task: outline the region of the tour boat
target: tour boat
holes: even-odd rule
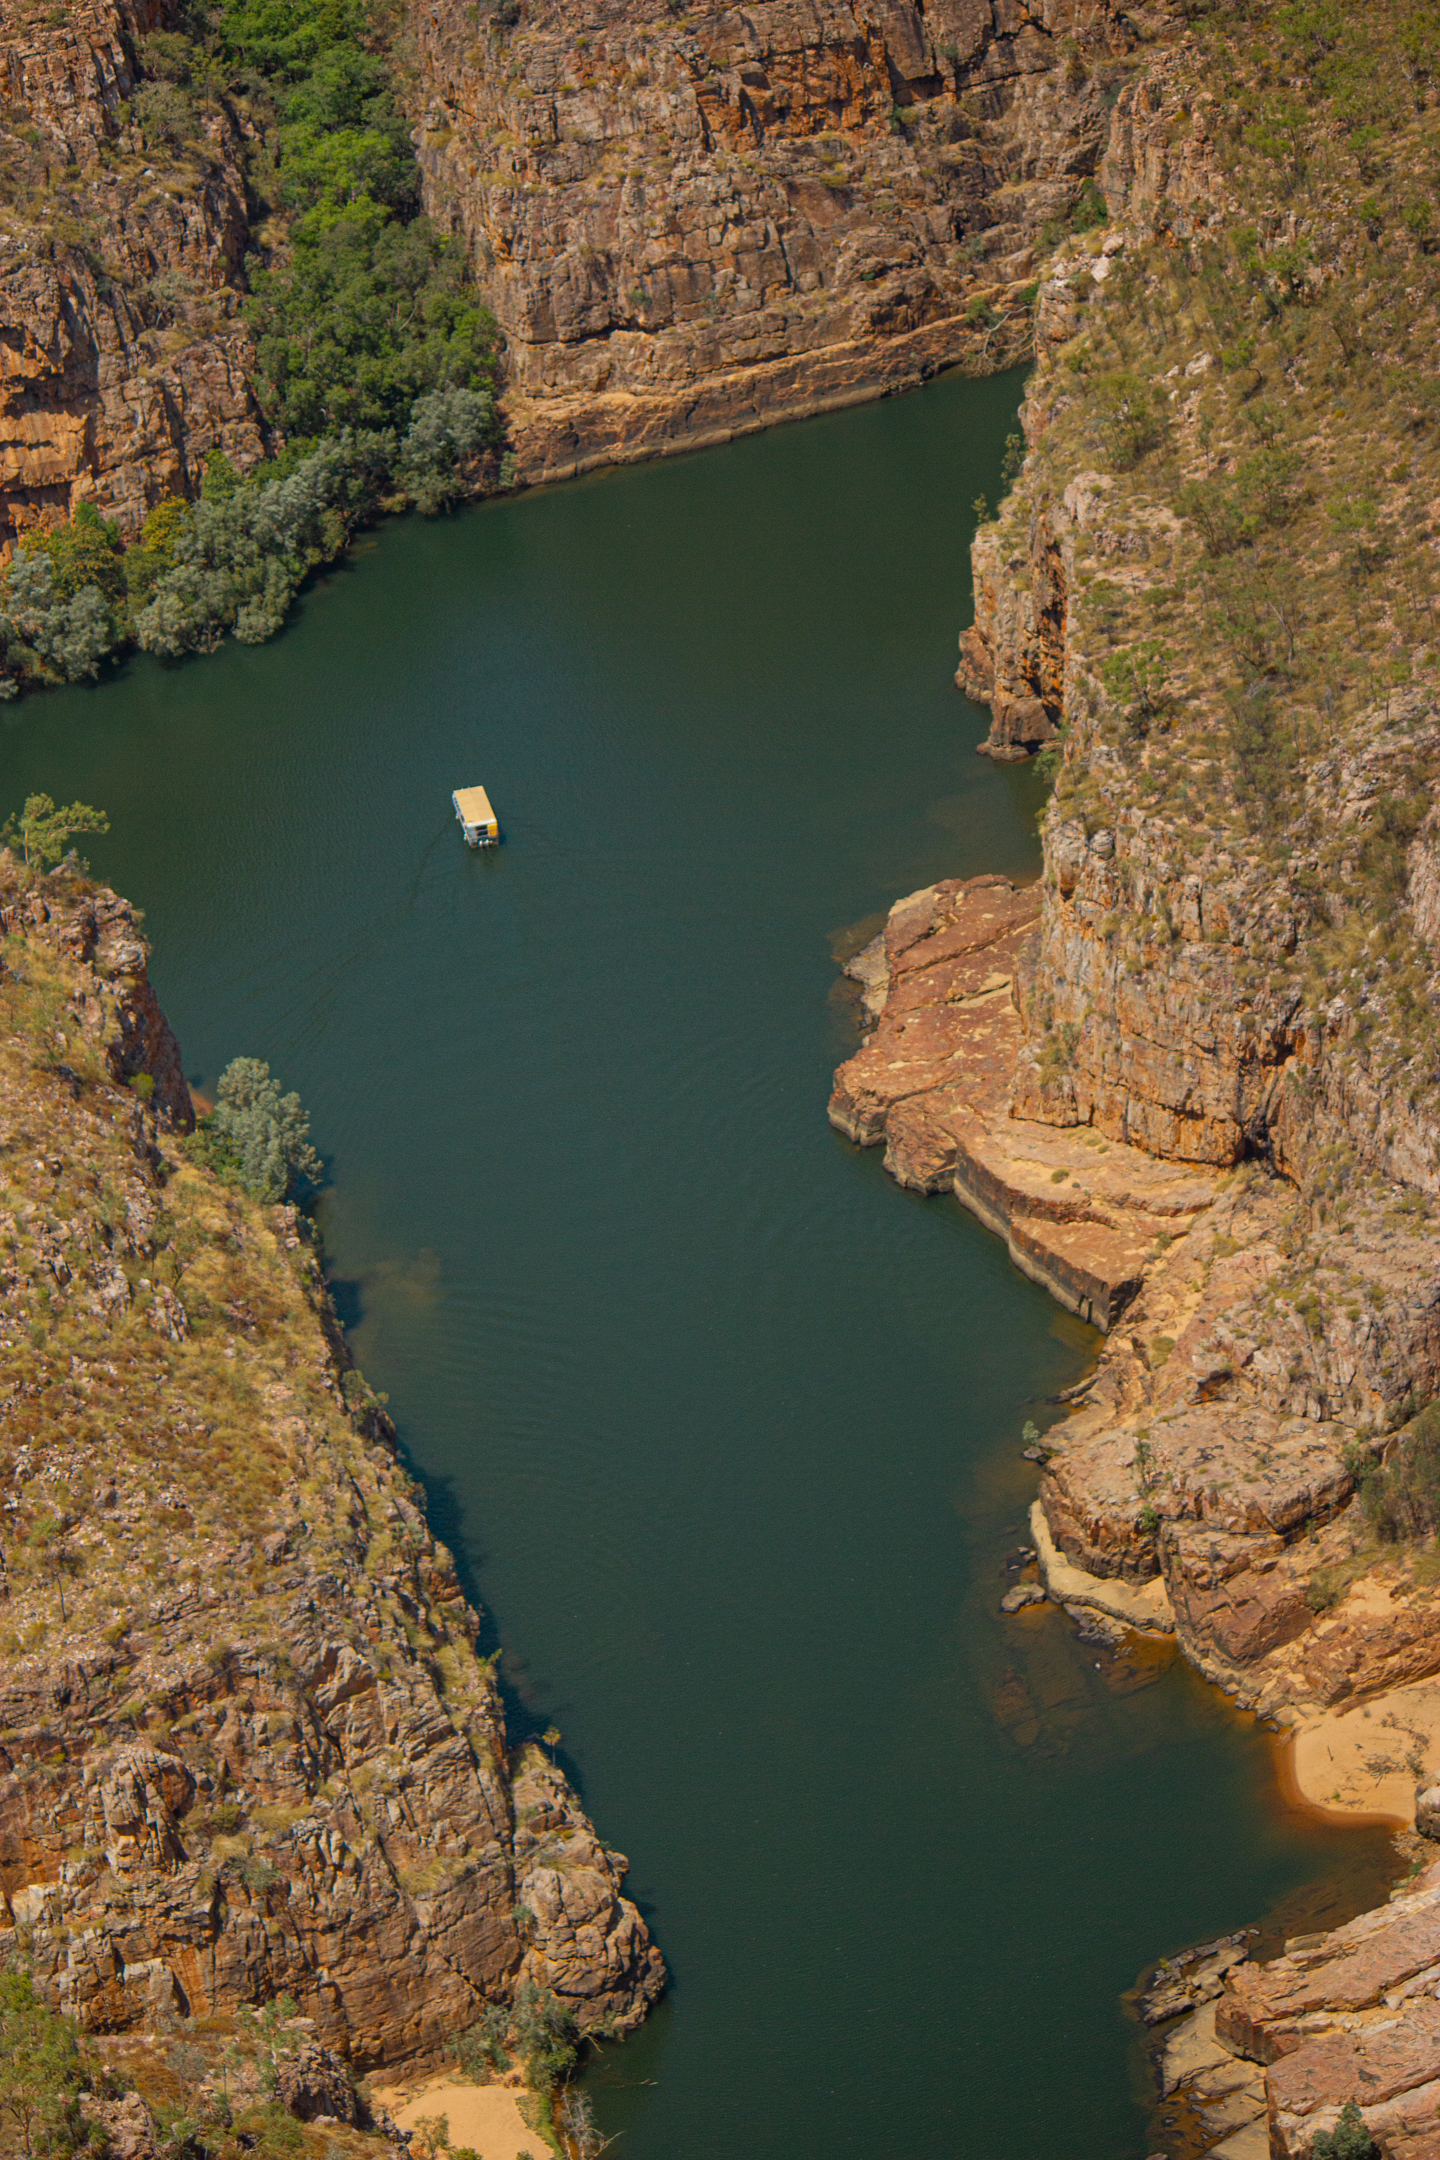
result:
[[[452,795],[456,816],[461,824],[466,842],[472,847],[496,844],[500,837],[498,822],[484,786],[456,789]]]

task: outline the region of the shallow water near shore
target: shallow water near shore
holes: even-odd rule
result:
[[[1114,1659],[1045,1610],[1005,1622],[995,1609],[1035,1486],[1018,1448],[1096,1346],[955,1203],[903,1194],[824,1122],[832,1065],[854,1045],[830,945],[916,886],[945,875],[1038,873],[1035,776],[973,755],[985,721],[951,687],[976,493],[994,498],[1020,386],[1015,376],[929,390],[693,456],[370,536],[272,645],[28,702],[0,720],[8,808],[35,787],[109,810],[93,867],[147,910],[157,989],[201,1087],[236,1053],[261,1055],[304,1096],[333,1175],[320,1212],[344,1318],[498,1641],[518,1720],[551,1724],[603,1837],[622,1848],[674,1975],[667,2005],[590,2075],[599,2118],[628,2160],[926,2160],[984,2151],[1117,2160],[1153,2151],[1120,1994],[1152,1958],[1336,1880],[1348,1910],[1381,1893],[1390,1856],[1384,1834],[1328,1828],[1280,1805],[1265,1740],[1174,1659]],[[449,791],[480,780],[495,799],[506,845],[476,856],[461,845]]]

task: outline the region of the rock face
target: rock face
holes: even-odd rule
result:
[[[419,140],[428,210],[463,237],[508,344],[511,414],[524,478],[558,478],[596,463],[696,445],[784,418],[910,386],[944,365],[988,370],[1028,350],[1034,249],[1042,226],[1065,215],[1107,144],[1118,63],[1168,10],[1125,11],[1112,0],[940,0],[938,7],[899,0],[867,15],[831,0],[768,0],[759,8],[710,7],[674,21],[627,0],[578,15],[571,0],[525,0],[517,27],[483,26],[455,0],[416,12]]]
[[[1073,1310],[1108,1327],[1136,1292],[1149,1249],[1213,1200],[1210,1183],[1157,1163],[1137,1150],[1070,1135],[1007,1115],[1008,1084],[1023,1035],[1014,995],[1016,975],[1039,918],[1039,889],[1016,890],[1004,877],[942,882],[897,902],[882,935],[849,965],[864,985],[867,1016],[878,1023],[862,1049],[837,1071],[829,1121],[860,1145],[886,1144],[886,1166],[899,1182],[923,1192],[951,1189],[984,1223],[1006,1237],[1013,1260]]]
[[[192,493],[206,454],[220,447],[242,468],[261,454],[258,416],[248,385],[254,352],[237,316],[237,284],[248,236],[235,121],[221,108],[210,115],[200,149],[164,160],[146,152],[123,102],[135,88],[135,42],[167,21],[166,0],[85,0],[62,11],[16,13],[8,24],[3,152],[10,184],[0,220],[0,545],[47,512],[67,514],[87,499],[131,531],[166,493]]]
[[[1440,1862],[1433,1862],[1389,1903],[1326,1935],[1298,1938],[1268,1965],[1241,1964],[1230,1973],[1214,2014],[1216,2040],[1234,2056],[1265,2066],[1264,2086],[1271,2152],[1282,2160],[1308,2155],[1318,2131],[1332,2131],[1344,2104],[1356,2100],[1368,2131],[1392,2160],[1427,2160],[1440,2142],[1440,2005],[1434,1997],[1440,1974]]]
[[[527,1979],[555,1992],[583,2025],[636,2023],[664,1985],[661,1959],[622,1887],[627,1861],[601,1844],[562,1774],[538,1744],[511,1749],[491,1665],[473,1649],[478,1622],[395,1454],[389,1421],[349,1362],[302,1220],[289,1208],[260,1209],[187,1161],[180,1135],[194,1120],[176,1049],[145,980],[145,948],[116,896],[53,878],[41,891],[8,895],[1,1138],[8,1154],[0,1366],[6,1514],[0,1587],[0,1955],[22,1950],[44,1995],[99,2033],[293,1995],[325,2046],[358,2067],[424,2057]]]
[[[1186,36],[1121,91],[1099,173],[1111,225],[1061,242],[1038,281],[1035,368],[1021,413],[1028,455],[1013,493],[975,541],[976,621],[962,639],[960,687],[993,708],[988,753],[1006,759],[1058,743],[1040,886],[1023,897],[985,880],[948,883],[899,903],[883,939],[858,961],[868,1039],[837,1075],[831,1119],[921,1190],[952,1189],[1007,1239],[1014,1259],[1109,1333],[1094,1370],[1047,1433],[1033,1533],[1049,1593],[1068,1608],[1175,1635],[1188,1658],[1241,1702],[1296,1733],[1290,1763],[1307,1799],[1356,1812],[1368,1785],[1435,1828],[1440,1628],[1429,1437],[1440,1392],[1439,846],[1440,694],[1428,645],[1400,614],[1435,482],[1411,464],[1389,347],[1371,354],[1376,467],[1391,474],[1386,549],[1356,623],[1394,658],[1392,690],[1301,670],[1299,641],[1263,667],[1235,639],[1237,592],[1263,578],[1316,643],[1345,573],[1315,474],[1337,487],[1332,377],[1303,307],[1283,342],[1231,345],[1209,300],[1235,288],[1234,230],[1289,232],[1272,163],[1236,164],[1236,131]],[[1301,2156],[1353,2097],[1389,2160],[1440,2154],[1440,1872],[1432,1865],[1410,1895],[1263,1968],[1237,1967],[1218,2006],[1187,2023],[1205,2119],[1252,2151]],[[1417,249],[1377,255],[1332,190],[1315,231],[1314,295],[1379,316],[1379,292],[1440,291]],[[1244,534],[1212,522],[1272,453],[1291,491]],[[1287,17],[1265,9],[1250,62],[1265,76]],[[1284,769],[1252,752],[1267,718],[1286,728]],[[1413,363],[1434,397],[1433,351]]]
[[[1142,357],[1158,318],[1126,322],[1127,294],[1158,291],[1168,254],[1242,210],[1217,162],[1215,112],[1183,38],[1121,92],[1099,174],[1113,215],[1108,231],[1066,240],[1040,282],[1037,366],[1021,414],[1030,453],[1017,488],[974,545],[976,622],[962,643],[961,685],[992,702],[991,754],[1024,754],[1065,726],[1066,755],[1044,827],[1044,879],[1028,896],[972,879],[899,902],[882,941],[857,962],[873,1034],[837,1075],[830,1117],[862,1145],[884,1141],[892,1174],[924,1191],[949,1187],[1007,1239],[1016,1262],[1111,1333],[1098,1368],[1050,1444],[1040,1496],[1059,1553],[1092,1576],[1139,1584],[1159,1578],[1186,1654],[1243,1699],[1292,1722],[1440,1670],[1440,1614],[1427,1575],[1401,1547],[1352,1566],[1371,1536],[1351,1505],[1357,1471],[1395,1453],[1387,1436],[1440,1391],[1440,1300],[1432,1212],[1440,1129],[1419,1065],[1397,1085],[1407,1048],[1404,997],[1434,1000],[1435,814],[1414,820],[1396,870],[1411,942],[1390,965],[1411,987],[1389,1007],[1382,982],[1344,997],[1323,991],[1337,921],[1370,927],[1363,898],[1315,897],[1368,849],[1371,806],[1440,769],[1440,708],[1424,685],[1407,686],[1316,742],[1292,815],[1316,866],[1293,878],[1278,846],[1256,846],[1219,760],[1193,791],[1157,783],[1176,706],[1103,673],[1126,598],[1157,607],[1192,575],[1195,539],[1158,487],[1104,456],[1097,420],[1082,411],[1089,336]],[[1173,455],[1205,469],[1197,402],[1215,362],[1205,346],[1152,390],[1173,406]],[[1176,617],[1172,650],[1196,627]]]
[[[345,2064],[329,2050],[313,2042],[302,2043],[293,2055],[282,2058],[277,2065],[275,2096],[280,2105],[297,2120],[312,2121],[321,2116],[356,2127],[366,2126],[368,2114]]]

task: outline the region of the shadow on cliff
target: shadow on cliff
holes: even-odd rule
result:
[[[451,1551],[462,1592],[481,1620],[475,1646],[478,1657],[496,1657],[496,1679],[505,1715],[507,1737],[512,1751],[531,1740],[542,1742],[585,1808],[585,1780],[580,1766],[560,1743],[558,1727],[533,1685],[525,1657],[503,1642],[495,1616],[481,1595],[479,1579],[487,1557],[467,1528],[467,1510],[456,1480],[447,1475],[421,1472],[408,1449],[404,1426],[397,1423],[397,1454],[404,1467],[424,1491],[428,1518],[433,1532]],[[626,1892],[648,1921],[653,1915],[648,1903],[629,1885]],[[355,1292],[358,1315],[360,1284],[343,1286]],[[333,1298],[342,1286],[331,1284]]]

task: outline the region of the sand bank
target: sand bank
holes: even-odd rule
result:
[[[422,2117],[446,2116],[451,2148],[471,2147],[482,2160],[554,2160],[550,2148],[539,2134],[526,2126],[518,2105],[520,2094],[514,2086],[471,2084],[444,2073],[415,2087],[375,2089],[374,2097],[404,2129],[413,2129]]]
[[[1321,1713],[1301,1721],[1282,1749],[1281,1774],[1296,1798],[1331,1815],[1387,1820],[1413,1826],[1416,1782],[1440,1772],[1440,1679],[1438,1675],[1385,1692],[1358,1706]]]

